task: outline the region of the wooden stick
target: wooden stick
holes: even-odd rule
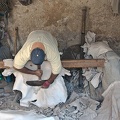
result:
[[[16,27],[15,30],[15,35],[14,48],[14,55],[16,55],[17,51],[17,39],[18,31],[18,27]]]

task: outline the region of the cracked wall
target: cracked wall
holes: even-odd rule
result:
[[[104,36],[114,38],[116,38],[118,41],[120,37],[119,30],[120,32],[120,15],[116,16],[113,15],[109,0],[58,0],[33,0],[33,3],[27,6],[22,6],[24,5],[20,4],[18,0],[13,0],[13,9],[10,14],[9,21],[9,29],[11,36],[14,41],[15,37],[14,35],[15,31],[15,27],[19,27],[19,32],[21,44],[25,42],[28,35],[31,31],[41,29],[49,31],[57,38],[59,44],[59,48],[61,51],[67,47],[76,44],[80,43],[81,35],[81,28],[82,14],[82,10],[83,6],[87,6],[88,10],[87,15],[86,32],[87,31],[89,30],[94,32],[99,36]]]

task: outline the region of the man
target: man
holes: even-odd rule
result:
[[[38,69],[34,71],[28,69],[24,67],[26,63],[30,60],[31,60],[33,64],[35,64],[39,66],[42,64],[45,59],[50,62],[52,70],[51,76],[50,77],[42,86],[42,88],[48,88],[50,84],[52,84],[53,83],[55,79],[61,71],[62,65],[61,66],[60,56],[59,54],[57,42],[55,38],[48,32],[40,30],[36,30],[36,31],[31,32],[28,36],[27,40],[23,46],[20,50],[15,57],[14,62],[14,68],[19,71],[24,73],[36,75],[37,75],[40,79],[42,75],[42,71],[38,66]],[[40,81],[36,81],[35,84],[37,86],[36,84],[40,85]]]

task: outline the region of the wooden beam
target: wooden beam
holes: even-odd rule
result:
[[[62,60],[62,64],[64,68],[80,68],[93,67],[104,67],[104,64],[105,60],[103,59],[82,59],[78,60]]]
[[[103,59],[82,59],[78,60],[62,60],[62,64],[64,68],[80,68],[93,67],[104,67],[104,64],[105,60]],[[10,68],[6,66],[4,66],[4,62],[2,61],[0,61],[0,69],[1,69]]]

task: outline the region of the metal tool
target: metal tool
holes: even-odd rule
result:
[[[38,80],[36,81],[26,81],[27,84],[31,86],[41,86],[48,80],[40,80],[42,81]]]

